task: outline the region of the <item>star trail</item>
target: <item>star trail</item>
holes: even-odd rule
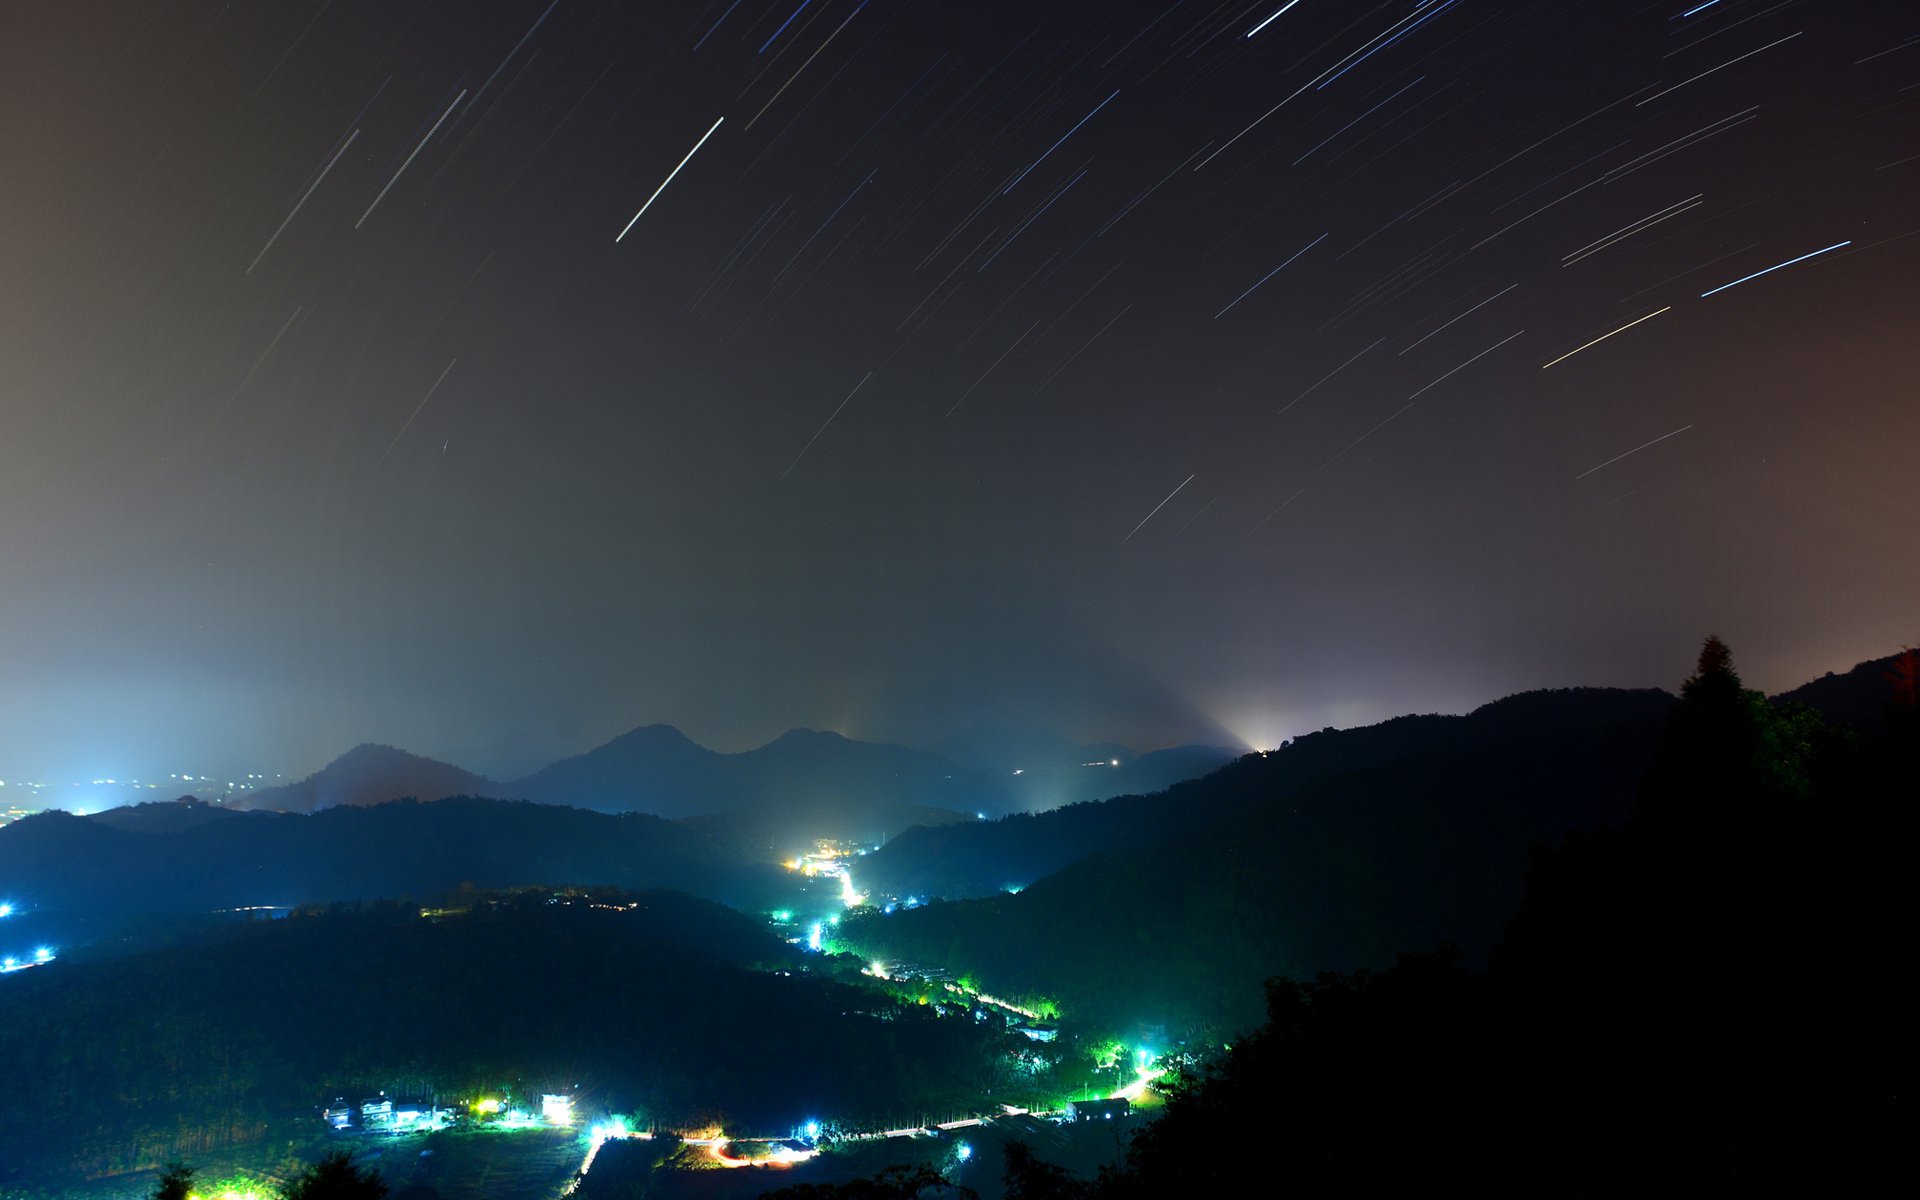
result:
[[[748,746],[797,724],[916,742],[974,720],[1023,721],[1146,745],[1249,742],[1391,712],[1456,708],[1539,683],[1656,684],[1706,631],[1726,633],[1757,683],[1785,682],[1913,639],[1915,374],[1920,365],[1920,47],[1912,6],[1892,0],[1718,0],[1701,6],[1459,0],[935,4],[908,0],[159,3],[78,0],[0,16],[0,156],[13,168],[0,255],[0,552],[6,564],[1,760],[43,773],[163,773],[168,756],[307,769],[354,740],[392,740],[503,775],[644,721],[672,721],[717,746]]]

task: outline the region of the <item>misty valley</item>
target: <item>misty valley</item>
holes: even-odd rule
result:
[[[1765,1134],[1794,1121],[1885,1123],[1893,1116],[1869,1082],[1834,1090],[1861,1062],[1744,1063],[1731,1056],[1755,1030],[1841,1002],[1780,977],[1780,948],[1843,911],[1850,941],[1872,946],[1895,874],[1871,866],[1897,846],[1916,732],[1911,652],[1768,699],[1745,689],[1713,641],[1681,692],[1577,689],[1519,694],[1459,716],[1407,716],[1240,755],[1195,746],[1149,755],[1002,728],[918,750],[799,732],[746,755],[716,755],[663,728],[642,729],[506,787],[389,748],[361,747],[299,783],[210,803],[190,796],[79,815],[47,810],[0,828],[7,972],[0,979],[0,1055],[14,1080],[0,1116],[0,1184],[9,1196],[149,1196],[172,1164],[221,1194],[276,1196],[343,1151],[398,1196],[753,1195],[782,1188],[971,1187],[983,1195],[1136,1195],[1201,1181],[1230,1191],[1237,1165],[1206,1150],[1285,1134],[1303,1178],[1338,1179],[1376,1138],[1404,1147],[1409,1161],[1372,1168],[1414,1183],[1424,1154],[1474,1154],[1477,1172],[1500,1188],[1609,1189],[1650,1170],[1677,1184],[1731,1154],[1778,1171],[1799,1160]],[[1752,1099],[1726,1127],[1697,1125],[1729,1074]],[[1492,1120],[1527,1132],[1496,1148],[1472,1141],[1468,1127]],[[1833,1073],[1815,1114],[1804,1101],[1802,1073]],[[1657,1066],[1667,1094],[1617,1106]],[[1614,1139],[1604,1160],[1574,1156],[1572,1143]]]

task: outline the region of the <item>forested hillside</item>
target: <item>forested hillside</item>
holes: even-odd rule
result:
[[[464,883],[489,888],[561,883],[675,888],[754,910],[779,903],[794,884],[772,867],[742,863],[682,825],[640,814],[607,815],[556,806],[463,798],[425,803],[402,801],[364,807],[341,806],[312,814],[247,813],[173,823],[145,817],[118,826],[58,812],[39,814],[0,829],[0,878],[42,910],[110,914],[203,911],[251,906],[288,906],[337,900],[441,894]]]
[[[578,1088],[596,1108],[670,1122],[699,1118],[725,1121],[729,1129],[783,1131],[824,1112],[850,1122],[902,1120],[969,1098],[991,1073],[1001,1035],[807,975],[753,968],[801,969],[797,954],[749,918],[688,897],[665,893],[557,897],[539,893],[494,902],[480,897],[469,912],[427,919],[415,905],[359,905],[257,923],[211,945],[23,973],[0,994],[0,1057],[13,1084],[0,1099],[0,1186],[116,1173],[317,1132],[319,1107],[341,1094],[355,1100],[382,1090],[426,1100],[510,1089],[523,1097]]]

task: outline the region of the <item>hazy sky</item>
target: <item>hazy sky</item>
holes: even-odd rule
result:
[[[1725,634],[1752,681],[1776,689],[1916,640],[1920,328],[1920,30],[1908,0],[1340,2],[1246,3],[830,0],[63,3],[0,6],[0,771],[29,776],[309,769],[359,740],[382,740],[506,776],[652,720],[731,750],[800,724],[911,742],[977,722],[1025,721],[1146,746],[1194,739],[1255,741],[1412,710],[1456,710],[1527,686],[1677,684],[1705,632]]]

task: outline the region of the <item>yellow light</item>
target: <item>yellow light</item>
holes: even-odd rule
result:
[[[482,1099],[473,1103],[472,1107],[476,1112],[485,1113],[497,1113],[501,1111],[502,1103],[499,1099]]]

